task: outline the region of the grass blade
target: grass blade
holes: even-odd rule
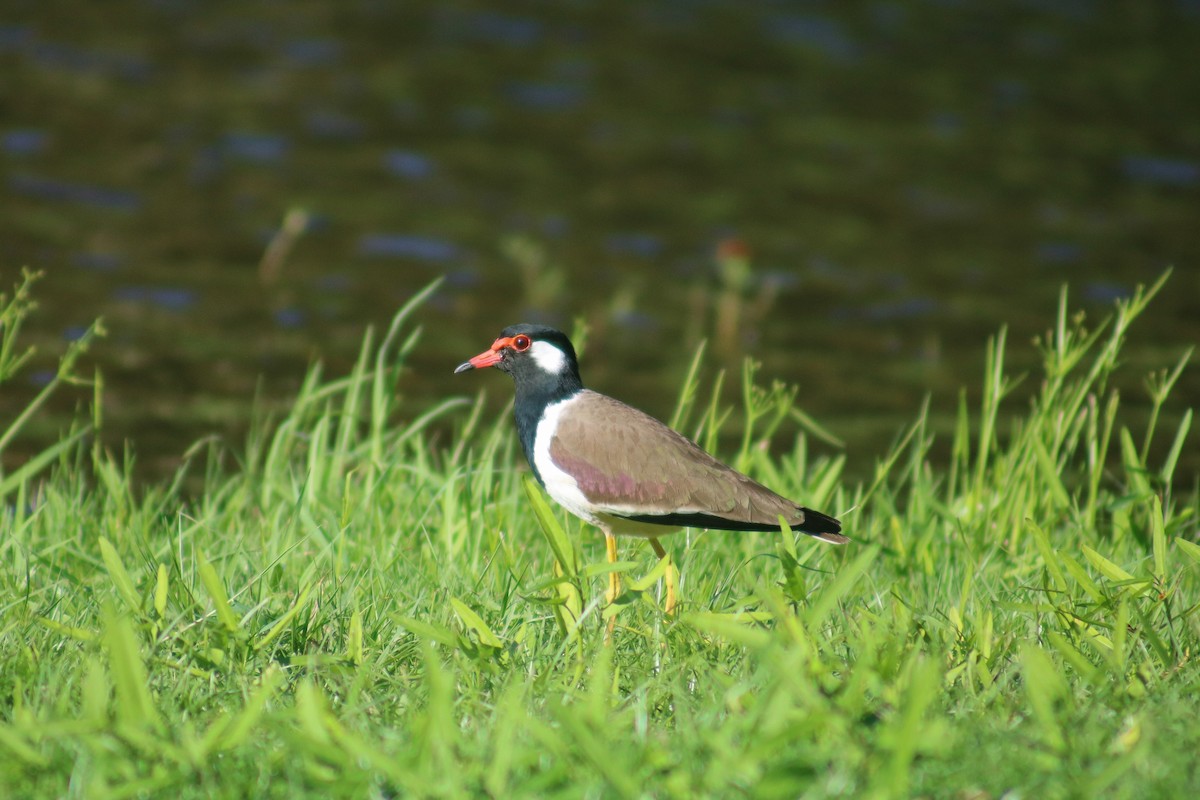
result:
[[[483,645],[498,649],[503,649],[504,643],[500,638],[496,636],[479,615],[467,605],[457,598],[451,596],[450,604],[462,623],[469,631],[473,631]]]
[[[880,550],[877,546],[866,546],[851,562],[841,564],[833,578],[822,588],[816,598],[811,603],[806,613],[806,624],[812,630],[820,626],[838,603],[842,601],[852,587],[863,575],[879,554]]]
[[[116,693],[117,718],[120,722],[133,726],[159,726],[160,719],[149,689],[148,675],[132,625],[127,618],[121,615],[110,605],[106,605],[104,611],[105,623],[104,646],[108,656],[109,667]]]
[[[238,633],[240,629],[240,622],[230,606],[228,596],[224,586],[214,567],[201,554],[197,553],[199,577],[214,604],[217,618],[230,633]]]
[[[129,609],[136,612],[140,610],[141,602],[134,584],[115,549],[109,540],[100,536],[99,543],[102,559],[117,591]]]

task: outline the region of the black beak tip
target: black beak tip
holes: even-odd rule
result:
[[[457,367],[454,371],[454,374],[457,374],[474,369],[475,367],[469,362],[464,362]]]

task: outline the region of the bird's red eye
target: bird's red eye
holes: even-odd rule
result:
[[[530,337],[523,335],[518,335],[512,339],[512,347],[518,352],[523,352],[529,349],[532,343]]]

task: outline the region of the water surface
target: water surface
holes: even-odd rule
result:
[[[1125,402],[1146,408],[1139,377],[1200,340],[1200,111],[1200,73],[1187,68],[1200,42],[1200,7],[1195,3],[732,2],[556,3],[213,3],[118,0],[104,4],[10,3],[0,24],[0,279],[11,285],[24,265],[46,271],[30,333],[42,358],[0,401],[6,416],[43,380],[63,342],[100,314],[112,333],[94,352],[106,379],[106,441],[131,439],[148,474],[171,469],[191,440],[214,433],[238,442],[256,391],[267,405],[284,403],[314,357],[347,370],[367,325],[383,326],[397,307],[437,275],[448,280],[419,318],[426,332],[404,384],[412,415],[443,397],[487,387],[498,408],[508,394],[498,380],[452,378],[450,370],[513,321],[586,322],[592,329],[583,376],[590,384],[665,416],[696,343],[711,340],[710,374],[749,355],[763,362],[763,376],[800,384],[802,405],[845,441],[852,472],[862,476],[927,393],[940,414],[953,409],[959,385],[978,386],[986,337],[1009,324],[1016,369],[1036,366],[1030,338],[1051,324],[1061,284],[1092,318],[1173,263],[1176,276],[1132,339]],[[11,460],[53,437],[82,394],[64,395]],[[262,265],[287,215],[302,233]],[[1179,405],[1200,399],[1195,369],[1182,378]]]

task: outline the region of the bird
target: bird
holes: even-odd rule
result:
[[[715,458],[689,439],[652,416],[610,396],[583,387],[576,352],[568,336],[551,326],[523,323],[504,328],[488,349],[456,367],[455,374],[493,367],[511,376],[515,388],[514,415],[519,441],[535,478],[554,502],[604,532],[608,563],[617,562],[617,536],[646,537],[661,561],[668,555],[659,538],[686,527],[731,531],[779,531],[781,517],[791,529],[833,545],[849,542],[838,519],[795,503]],[[664,609],[669,616],[675,611],[677,578],[667,563]],[[621,594],[619,573],[610,571],[606,601],[610,604]]]

